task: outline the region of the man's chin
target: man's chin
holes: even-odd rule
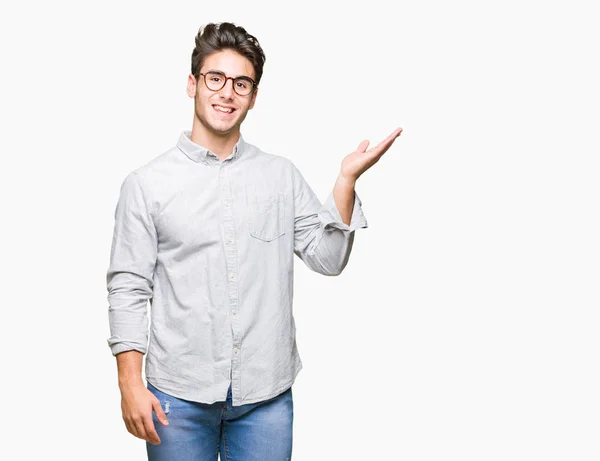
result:
[[[231,120],[226,120],[210,117],[205,118],[200,116],[197,112],[196,117],[205,128],[212,133],[217,136],[224,137],[232,134],[237,132],[240,124],[239,121],[239,116]]]
[[[237,125],[233,124],[225,126],[220,124],[211,124],[210,126],[210,130],[215,134],[221,136],[226,136],[235,132],[236,132],[236,129]]]

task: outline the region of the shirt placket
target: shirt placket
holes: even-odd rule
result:
[[[240,372],[241,366],[241,328],[239,316],[239,302],[237,252],[235,226],[233,207],[231,182],[227,170],[227,166],[231,162],[222,162],[220,165],[219,176],[219,180],[222,203],[223,228],[225,241],[225,246],[228,295],[232,336],[231,386],[233,401],[236,403],[240,396],[241,376]]]

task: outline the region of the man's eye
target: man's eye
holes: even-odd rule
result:
[[[221,82],[222,78],[220,77],[213,76],[212,78],[211,76],[211,80],[215,82]]]
[[[244,88],[244,89],[248,87],[248,83],[244,81],[238,81],[237,84],[239,88]]]

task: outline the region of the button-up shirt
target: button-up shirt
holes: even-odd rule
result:
[[[145,378],[157,388],[176,397],[208,404],[225,400],[230,386],[233,406],[258,402],[275,396],[291,387],[302,366],[296,343],[296,331],[292,308],[294,253],[312,270],[328,276],[339,275],[349,261],[355,229],[369,227],[356,192],[350,225],[344,224],[331,191],[323,205],[290,159],[263,152],[240,137],[231,154],[222,160],[207,149],[191,141],[191,131],[183,130],[175,146],[129,173],[122,183],[117,205],[107,281],[110,335],[108,343],[113,355],[132,349],[145,354]],[[150,307],[150,328],[148,320],[148,303]]]

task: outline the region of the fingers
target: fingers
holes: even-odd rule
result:
[[[162,409],[159,400],[152,395],[152,398],[148,400],[146,404],[138,405],[137,411],[131,411],[125,410],[123,418],[128,431],[133,435],[150,443],[155,445],[160,444],[161,440],[156,431],[152,415],[153,409],[156,414],[159,421],[164,425],[168,425],[168,421],[165,414]]]
[[[155,430],[153,422],[151,418],[142,418],[141,416],[134,418],[124,420],[128,431],[134,436],[147,441],[153,444],[160,444],[160,439]]]
[[[128,418],[125,418],[125,423],[128,431],[133,435],[141,439],[143,439],[151,443],[155,442],[149,435],[146,429],[146,425],[144,419],[142,415],[132,416]],[[158,437],[156,434],[156,440]]]
[[[387,137],[379,144],[382,145],[386,145],[389,147],[401,133],[403,129],[402,128],[398,128]]]
[[[152,443],[152,441],[147,433],[144,420],[143,418],[140,418],[133,421],[135,430],[134,436],[135,434],[135,436],[150,442]]]
[[[135,436],[148,442],[155,445],[160,444],[160,438],[156,432],[152,418],[151,417],[144,417],[134,418],[127,422],[126,420],[126,425],[129,432]]]
[[[386,152],[394,141],[401,133],[404,129],[400,127],[395,130],[387,137],[369,151],[375,156],[379,156]],[[369,140],[363,140],[359,145],[356,152],[361,153],[365,153],[369,145]]]
[[[161,443],[160,438],[157,434],[152,416],[152,409],[156,414],[158,420],[164,425],[168,425],[168,421],[159,401],[153,394],[151,400],[151,410],[149,414],[144,414],[142,418],[143,427],[139,431],[146,435],[143,438],[150,443],[156,445]]]
[[[400,127],[392,132],[391,134],[373,148],[374,154],[380,156],[388,150],[398,136],[402,133],[403,129]]]
[[[164,412],[158,399],[154,399],[153,402],[152,407],[159,421],[164,425],[168,425],[168,421],[165,413]]]
[[[144,418],[143,421],[144,425],[144,429],[146,434],[145,440],[155,445],[160,444],[160,439],[155,429],[154,423],[151,415]]]
[[[370,142],[369,140],[363,140],[359,145],[357,149],[357,152],[362,153],[364,153],[368,147],[368,146]]]

